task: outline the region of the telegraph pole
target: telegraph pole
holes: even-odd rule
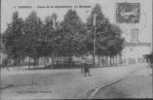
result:
[[[153,0],[152,0],[152,45],[151,46],[152,46],[152,53],[151,54],[153,54]],[[153,98],[153,64],[151,63],[151,68],[152,68],[152,98]],[[153,60],[152,58],[151,60]],[[153,62],[151,61],[151,62]]]
[[[96,60],[95,56],[96,58],[96,20],[97,14],[94,14],[93,17],[93,24],[94,28],[93,37],[93,63],[95,67],[96,65],[95,58]]]

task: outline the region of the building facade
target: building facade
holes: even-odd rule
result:
[[[151,53],[152,49],[152,8],[152,0],[99,0],[95,0],[94,3],[98,3],[101,5],[104,15],[109,18],[111,22],[117,25],[121,28],[122,32],[122,37],[126,38],[125,39],[124,48],[122,52],[122,55],[123,63],[128,63],[126,64],[133,63],[145,62],[144,55],[147,54]]]
[[[123,61],[126,63],[136,63],[143,62],[144,60],[143,56],[146,54],[149,54],[152,50],[152,0],[128,0],[125,2],[121,2],[117,3],[116,12],[116,24],[120,26],[123,32],[122,36],[125,38],[125,46],[123,52],[122,51]]]

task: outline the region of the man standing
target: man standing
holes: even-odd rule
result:
[[[89,65],[85,63],[83,64],[84,66],[84,72],[85,78],[87,76],[91,76],[90,73]]]

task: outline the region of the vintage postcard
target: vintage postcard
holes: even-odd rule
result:
[[[40,100],[63,99],[107,99],[109,98],[113,99],[122,98],[153,98],[153,40],[153,0],[1,0],[0,39],[0,100]]]

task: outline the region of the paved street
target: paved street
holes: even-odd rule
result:
[[[24,100],[53,99],[61,99],[66,98],[64,99],[73,98],[90,98],[95,97],[100,98],[104,98],[108,95],[102,96],[103,92],[101,92],[101,88],[113,83],[123,80],[130,76],[132,77],[132,74],[139,76],[143,74],[145,75],[147,73],[151,73],[151,70],[144,64],[141,64],[137,65],[125,66],[115,67],[111,67],[99,68],[91,69],[91,72],[92,76],[88,77],[84,77],[83,73],[82,75],[80,69],[60,70],[50,70],[22,71],[9,71],[3,70],[1,74],[2,78],[2,83],[1,88],[2,91],[1,96],[1,100]],[[147,87],[143,87],[143,89],[146,88],[150,88],[151,90],[150,80],[152,79],[148,78],[146,81],[142,80],[143,83],[148,82],[145,84],[148,84]],[[145,95],[144,93],[145,97],[150,97],[149,93],[147,92]],[[145,71],[140,70],[145,68]],[[129,89],[131,90],[135,88],[134,87]],[[137,84],[137,80],[136,82],[133,84]],[[123,89],[119,87],[118,87],[118,89]]]
[[[126,78],[125,78],[122,80],[116,83],[106,87],[101,87],[101,89],[99,89],[99,91],[95,94],[93,98],[152,98],[152,78],[151,71],[147,68],[142,68],[142,69],[135,72],[130,75]]]

